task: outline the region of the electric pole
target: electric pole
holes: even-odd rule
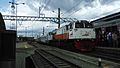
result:
[[[60,8],[58,8],[58,28],[60,28]]]
[[[43,29],[43,35],[44,37],[45,30],[44,26]]]
[[[39,18],[40,16],[41,6],[40,8],[39,6]]]

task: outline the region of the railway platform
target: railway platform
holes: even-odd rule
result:
[[[28,44],[26,43],[28,42],[19,42],[21,43],[16,43],[16,68],[25,68],[25,58],[30,55],[34,53],[34,49],[36,49],[34,47]]]

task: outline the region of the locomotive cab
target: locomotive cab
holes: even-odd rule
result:
[[[73,40],[74,43],[72,44],[74,45],[76,49],[83,51],[88,51],[92,50],[95,46],[95,39],[96,37],[94,29],[92,24],[87,21],[83,20],[79,22],[80,21],[78,21],[74,23],[73,24],[73,29],[69,31],[69,39]]]
[[[87,21],[79,21],[81,22],[78,21],[74,23],[73,24],[71,28],[73,29],[70,29],[69,34],[69,39],[95,39],[96,37],[95,36],[95,32],[92,24]],[[71,24],[70,25],[71,27]]]

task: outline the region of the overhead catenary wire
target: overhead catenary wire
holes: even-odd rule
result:
[[[80,1],[71,8],[64,13],[64,14],[62,12],[62,16],[65,15],[65,13],[66,13],[72,10],[76,8],[75,7],[79,6],[79,5],[81,1]],[[51,1],[52,0],[49,0],[46,2],[47,1],[43,2],[47,4],[45,6],[41,8],[41,14],[43,12],[46,7]],[[72,11],[74,12],[76,10]],[[49,8],[49,10],[50,10],[50,9]]]
[[[79,5],[81,1],[68,10],[65,12],[69,12],[70,11]]]
[[[69,17],[77,12],[83,8],[79,8],[79,9],[71,13],[67,16],[66,17],[66,18]]]
[[[74,9],[78,6],[79,6],[79,5],[81,1],[78,2],[78,3],[68,10],[62,15],[64,15],[68,12],[69,12]]]
[[[41,14],[47,6],[47,4],[48,6],[51,1],[52,0],[49,0],[47,1],[49,2],[46,2],[45,7],[44,5],[41,9]],[[45,2],[44,1],[44,3],[45,3]]]

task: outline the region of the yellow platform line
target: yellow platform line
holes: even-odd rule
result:
[[[27,47],[29,46],[25,45],[24,44],[25,48],[29,48]]]

